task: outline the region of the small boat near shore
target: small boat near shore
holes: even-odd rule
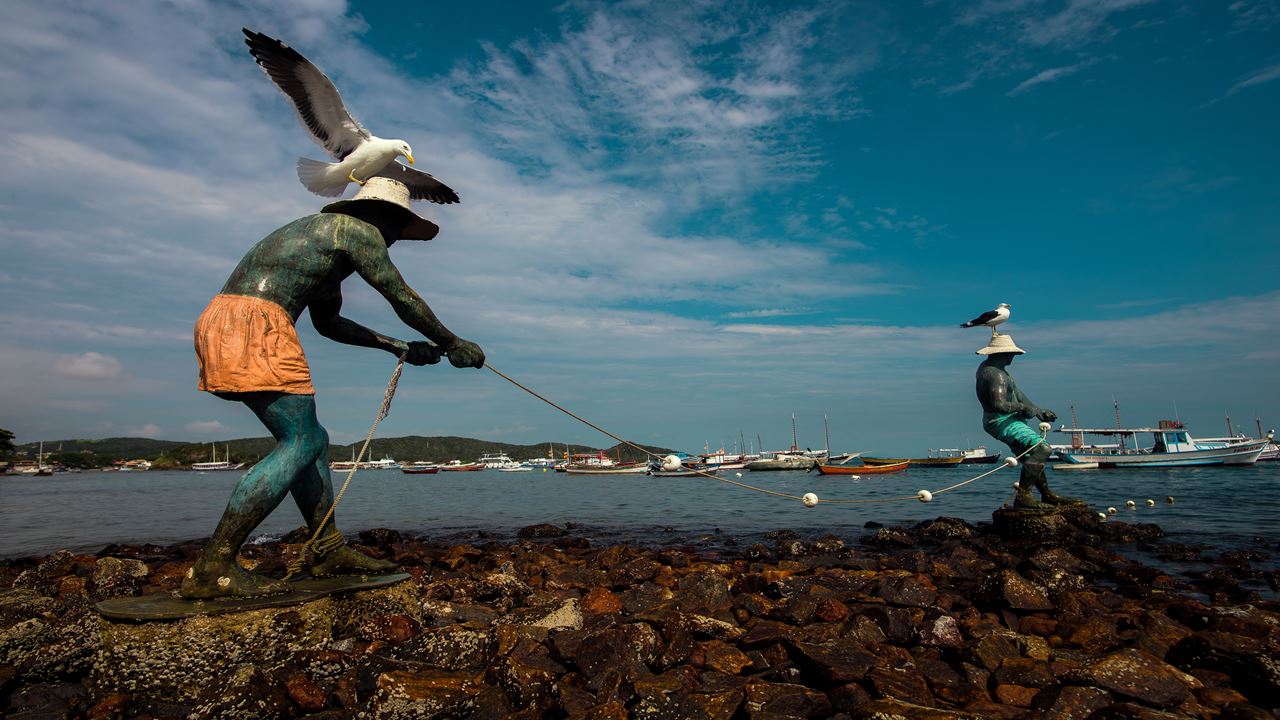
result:
[[[461,471],[465,472],[474,471],[480,471],[485,469],[484,465],[480,463],[463,463],[459,460],[455,459],[443,465],[438,465],[438,470],[444,472],[454,472]]]
[[[192,463],[190,467],[193,471],[205,472],[208,471],[228,471],[241,469],[245,463],[231,463],[229,459],[229,445],[227,445],[224,460],[219,462],[216,458],[216,444],[211,443],[211,460],[207,462],[202,462]]]
[[[929,458],[945,458],[957,456],[961,457],[961,464],[993,464],[998,461],[1001,455],[1000,453],[989,453],[985,445],[972,448],[965,449],[955,448],[942,448],[930,451]]]
[[[820,463],[815,466],[821,475],[842,475],[859,477],[863,475],[870,475],[891,474],[905,471],[909,465],[908,460],[897,463],[878,465],[867,464],[861,465],[827,464]]]
[[[433,463],[420,461],[401,466],[402,473],[407,474],[435,474],[439,472],[439,467]]]

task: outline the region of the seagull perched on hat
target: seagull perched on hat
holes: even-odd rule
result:
[[[336,88],[327,76],[298,52],[282,42],[266,35],[242,28],[250,54],[291,103],[300,120],[317,142],[339,162],[331,164],[300,157],[297,167],[299,178],[310,191],[321,196],[339,197],[351,181],[363,186],[370,177],[381,176],[400,182],[409,188],[411,199],[447,204],[460,202],[454,191],[429,174],[409,168],[395,161],[401,155],[412,165],[414,160],[410,146],[403,140],[377,138],[355,120],[346,109]]]
[[[1010,315],[1010,305],[1006,303],[999,303],[995,309],[985,312],[969,321],[959,326],[965,328],[980,326],[987,326],[991,328],[993,337],[999,334],[995,328],[1009,319]]]

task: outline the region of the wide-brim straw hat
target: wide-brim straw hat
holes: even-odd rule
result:
[[[991,339],[987,346],[976,351],[976,354],[983,355],[989,355],[1006,353],[1021,354],[1025,354],[1025,351],[1018,347],[1010,335],[1002,334],[995,334]]]
[[[439,228],[436,224],[419,216],[411,210],[409,203],[409,188],[404,184],[394,179],[377,176],[368,179],[353,198],[332,203],[322,208],[321,212],[349,212],[366,203],[388,203],[402,209],[405,214],[406,224],[399,234],[399,239],[412,240],[430,240],[438,234]]]

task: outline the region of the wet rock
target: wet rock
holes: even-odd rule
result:
[[[27,682],[57,679],[82,675],[92,666],[93,658],[98,646],[97,616],[83,605],[61,615],[51,613],[27,619],[0,630],[0,666],[7,665],[15,667],[19,678]]]
[[[591,681],[597,681],[606,670],[614,669],[624,678],[633,679],[649,672],[646,664],[655,658],[660,641],[658,635],[649,625],[642,623],[632,623],[621,627],[608,629],[589,635],[582,640],[573,656],[573,662],[581,673]]]
[[[364,530],[358,532],[358,539],[361,544],[381,548],[389,548],[393,545],[403,543],[406,538],[402,533],[394,529],[382,528],[373,528]]]
[[[953,617],[943,614],[939,614],[932,617],[927,617],[920,631],[919,641],[922,645],[940,647],[957,648],[963,646],[963,637],[958,625]]]
[[[1002,704],[1025,708],[1029,708],[1036,695],[1040,691],[1036,688],[1010,684],[998,684],[995,689],[995,699]]]
[[[918,705],[892,698],[884,698],[858,705],[850,710],[850,716],[856,720],[969,720],[982,716],[959,711],[947,710]]]
[[[603,587],[596,587],[589,591],[582,599],[580,603],[582,612],[589,615],[598,615],[618,613],[623,609],[622,599],[609,590]]]
[[[232,669],[212,684],[203,688],[193,713],[196,718],[216,718],[230,720],[264,720],[288,717],[290,713],[290,699],[282,686],[256,665],[242,664]]]
[[[745,686],[745,696],[742,708],[748,718],[825,718],[831,715],[832,706],[826,695],[801,685],[754,681]]]
[[[43,596],[56,596],[60,578],[69,574],[76,568],[76,558],[72,553],[66,550],[60,550],[41,560],[36,567],[21,572],[14,580],[12,585],[13,589],[22,589],[31,590]]]
[[[992,601],[1002,606],[1016,610],[1031,611],[1052,610],[1056,608],[1043,589],[1037,586],[1012,569],[1003,569],[998,575],[994,576],[986,587],[985,592]]]
[[[501,659],[493,673],[498,683],[509,695],[518,707],[548,708],[556,696],[555,684],[558,678],[566,673],[566,668],[550,658],[545,648],[534,644],[528,653],[514,653]]]
[[[855,643],[838,641],[826,643],[816,643],[798,642],[794,643],[794,650],[797,663],[827,683],[840,685],[863,680],[876,662],[876,656]]]
[[[315,712],[320,710],[325,706],[327,695],[322,687],[302,673],[294,673],[285,680],[285,689],[290,699],[302,709],[309,712]]]
[[[925,537],[937,540],[952,539],[963,539],[973,537],[976,533],[976,528],[962,519],[947,517],[940,517],[935,519],[922,522],[916,525],[912,530]]]
[[[892,698],[919,705],[931,706],[937,703],[922,674],[913,667],[877,667],[870,670],[866,678],[875,696]]]
[[[1213,669],[1229,675],[1234,686],[1253,702],[1266,704],[1280,695],[1280,661],[1265,641],[1259,638],[1206,630],[1184,638],[1171,647],[1167,656],[1170,662],[1182,669],[1202,668]]]
[[[439,669],[456,671],[483,668],[488,661],[493,644],[491,632],[466,625],[454,625],[448,627],[428,629],[389,650],[387,655],[395,659],[417,662]]]
[[[125,712],[129,705],[128,696],[121,694],[112,694],[98,701],[86,711],[85,716],[88,720],[117,720],[124,717]]]
[[[372,618],[360,627],[358,633],[359,638],[368,642],[379,641],[394,644],[399,644],[418,634],[421,630],[419,623],[413,618],[404,614],[394,614],[392,615],[380,615]]]
[[[1093,687],[1073,686],[1064,686],[1057,690],[1043,691],[1036,699],[1035,704],[1043,720],[1085,720],[1099,710],[1112,704],[1112,696],[1105,690]]]
[[[428,670],[416,672],[399,671],[381,674],[377,677],[376,690],[369,704],[368,718],[378,720],[432,720],[436,718],[465,717],[476,709],[478,699],[484,687],[482,673]]]
[[[691,655],[690,661],[693,665],[720,672],[730,675],[736,675],[752,665],[752,661],[741,651],[725,642],[718,640],[710,640],[698,644]]]
[[[10,694],[5,705],[0,705],[6,720],[47,720],[51,718],[65,718],[74,717],[86,706],[85,689],[80,683],[59,682],[55,683],[37,683],[18,688]]]
[[[521,538],[531,539],[552,538],[557,538],[567,536],[569,531],[563,528],[547,523],[541,523],[521,528],[517,532],[517,536]]]
[[[532,627],[553,630],[578,629],[583,627],[584,618],[579,601],[575,598],[571,598],[552,608],[539,608],[531,610],[530,614],[522,620],[522,624]]]
[[[96,561],[92,577],[95,599],[101,599],[120,596],[131,596],[141,594],[142,583],[149,573],[148,565],[136,559],[128,558],[101,557]]]
[[[1056,680],[1047,662],[1023,657],[1005,659],[993,674],[993,680],[997,683],[1024,686],[1032,688],[1042,688],[1054,684]]]
[[[1174,667],[1140,650],[1124,649],[1113,653],[1083,669],[1083,673],[1094,685],[1123,696],[1135,699],[1152,706],[1164,708],[1175,707],[1189,697],[1194,686],[1201,684],[1197,680]]]

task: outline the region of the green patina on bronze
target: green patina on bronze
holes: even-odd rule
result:
[[[1056,413],[1036,405],[1023,393],[1007,370],[1016,355],[1012,353],[990,354],[979,366],[976,375],[976,393],[983,410],[983,428],[991,436],[1008,445],[1014,456],[1027,452],[1021,459],[1022,467],[1019,482],[1015,494],[1015,508],[1043,508],[1053,505],[1079,503],[1081,501],[1056,494],[1049,487],[1044,466],[1051,453],[1050,445],[1040,442],[1041,435],[1024,421],[1036,419],[1051,423],[1057,419]],[[1035,500],[1030,491],[1033,486],[1041,494],[1041,501]]]
[[[296,321],[307,308],[320,335],[342,343],[385,350],[415,365],[435,364],[445,355],[455,367],[483,367],[485,355],[479,346],[458,337],[442,324],[424,300],[406,283],[387,252],[413,216],[403,207],[375,200],[346,203],[341,212],[322,213],[301,218],[271,233],[248,251],[221,289],[223,294],[252,296],[277,303]],[[376,574],[394,571],[395,565],[367,557],[344,544],[333,520],[319,528],[333,503],[333,490],[328,467],[328,435],[317,419],[314,396],[278,392],[222,392],[220,397],[245,403],[277,440],[277,447],[245,475],[234,490],[212,538],[179,590],[183,597],[193,599],[264,596],[290,593],[293,589],[288,583],[245,570],[235,560],[248,535],[278,506],[286,494],[291,494],[312,533],[319,532],[322,549],[311,569],[312,575]],[[386,298],[400,319],[430,341],[404,341],[375,331],[341,316],[341,282],[355,273]]]

